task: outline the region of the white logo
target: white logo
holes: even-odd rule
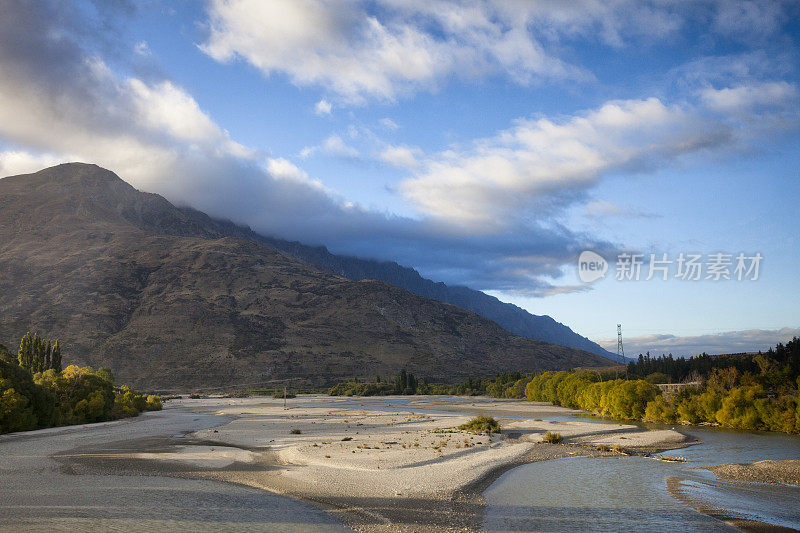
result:
[[[608,263],[602,256],[592,251],[586,250],[581,253],[578,259],[578,274],[581,281],[585,283],[590,283],[604,277],[608,269]]]

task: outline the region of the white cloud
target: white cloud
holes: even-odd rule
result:
[[[140,41],[135,44],[134,48],[134,52],[139,55],[144,56],[148,56],[152,53],[147,42],[145,41]]]
[[[657,162],[669,161],[681,155],[726,142],[728,133],[723,126],[680,105],[666,105],[655,97],[643,100],[611,101],[598,108],[565,119],[555,120],[546,118],[517,120],[515,126],[492,137],[475,141],[469,150],[449,150],[427,158],[416,176],[401,183],[399,187],[404,196],[429,215],[460,223],[485,226],[512,223],[515,214],[532,211],[547,214],[547,205],[558,205],[558,197],[593,187],[603,174],[612,171],[645,169]]]
[[[16,151],[10,151],[0,152],[0,177],[30,173],[38,170],[74,159],[68,156],[62,157],[46,154],[39,155],[24,151]]]
[[[422,154],[422,150],[416,147],[400,146],[388,146],[379,153],[379,159],[394,166],[404,168],[413,168],[417,166],[418,162],[417,158]]]
[[[718,89],[711,87],[704,88],[700,93],[701,100],[711,109],[717,112],[735,114],[743,114],[751,112],[756,108],[766,107],[779,108],[796,103],[799,95],[797,87],[793,84],[783,81],[756,82]]]
[[[744,40],[762,40],[769,37],[778,31],[785,16],[783,7],[789,3],[778,0],[748,0],[728,1],[722,0],[716,2],[712,24],[712,29],[721,34],[737,37]]]
[[[333,134],[323,141],[321,148],[330,155],[347,158],[355,158],[359,156],[358,150],[346,144],[339,135]]]
[[[166,132],[175,140],[219,146],[223,149],[228,150],[238,156],[245,156],[249,151],[239,144],[232,141],[207,114],[202,111],[196,101],[182,89],[167,81],[160,82],[149,86],[139,79],[131,78],[124,82],[120,96],[131,100],[135,108],[134,115],[142,127],[157,132]]]
[[[315,113],[320,116],[327,115],[331,115],[332,107],[331,103],[324,99],[323,99],[316,103],[315,108]]]
[[[683,104],[669,106],[655,99],[612,102],[571,117],[522,120],[491,138],[478,140],[466,148],[426,156],[410,148],[417,174],[400,190],[419,205],[424,216],[414,219],[374,212],[343,201],[287,159],[267,157],[236,142],[185,89],[153,72],[141,75],[126,74],[125,59],[115,55],[113,71],[102,60],[104,48],[117,34],[92,40],[91,33],[104,25],[86,23],[81,15],[59,3],[41,2],[35,9],[14,0],[5,4],[0,31],[0,141],[21,151],[3,153],[5,167],[30,171],[33,164],[65,159],[93,162],[117,172],[134,186],[222,217],[250,225],[257,231],[315,244],[327,244],[336,252],[388,259],[421,267],[423,275],[486,289],[548,288],[541,277],[557,277],[563,264],[574,259],[574,250],[593,249],[605,255],[612,246],[545,220],[549,203],[587,189],[610,170],[640,168],[717,142],[717,123]],[[218,47],[210,54],[225,60],[240,55],[266,72],[282,72],[297,83],[325,83],[345,99],[392,98],[407,91],[431,88],[457,74],[471,77],[500,73],[521,83],[586,75],[544,53],[545,47],[530,36],[548,33],[541,21],[559,17],[557,8],[537,16],[544,3],[476,4],[455,10],[450,2],[384,3],[374,16],[357,1],[350,8],[299,0],[283,6],[276,2],[214,4],[227,9],[280,9],[282,18],[245,20],[234,13],[228,22],[244,25],[239,29],[220,26],[205,45]],[[359,157],[359,151],[344,140],[386,148],[365,128],[333,136],[302,152],[306,157],[317,151],[344,157]],[[599,15],[588,15],[585,22],[558,22],[546,40],[592,33]],[[601,39],[609,44],[628,35],[610,17]],[[274,49],[264,49],[260,25],[268,29],[279,20]],[[483,233],[458,224],[489,219]],[[599,3],[587,2],[586,12],[604,12]],[[135,54],[132,43],[113,50]],[[241,38],[253,34],[249,49]],[[394,161],[413,162],[407,155]]]
[[[629,357],[635,357],[641,353],[650,352],[652,357],[671,353],[675,356],[691,356],[703,353],[716,354],[735,353],[765,351],[779,343],[784,343],[796,336],[800,337],[800,328],[787,328],[775,330],[764,330],[758,329],[733,331],[695,336],[678,336],[670,334],[650,334],[633,337],[624,338],[625,353]],[[616,351],[617,338],[597,340],[598,344],[610,351]]]
[[[274,72],[286,73],[297,85],[323,85],[350,102],[362,102],[368,98],[391,100],[402,94],[422,89],[434,89],[450,75],[471,77],[502,73],[521,83],[529,83],[535,79],[589,79],[591,75],[547,53],[528,28],[534,9],[523,13],[487,2],[479,2],[467,8],[453,1],[426,3],[383,1],[373,10],[368,2],[331,3],[320,0],[214,0],[208,5],[209,35],[200,48],[215,60],[227,62],[243,58],[268,76]]]
[[[266,162],[266,170],[274,179],[291,181],[302,185],[309,186],[324,192],[332,197],[335,193],[326,187],[318,180],[309,178],[307,173],[286,159],[282,158],[269,158]]]
[[[382,126],[386,129],[392,131],[399,129],[399,125],[391,119],[387,117],[388,118],[383,118],[379,121]]]

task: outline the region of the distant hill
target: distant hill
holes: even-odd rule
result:
[[[456,305],[492,320],[510,332],[521,336],[585,350],[606,357],[616,356],[547,315],[534,315],[523,309],[477,290],[462,286],[451,286],[424,278],[415,269],[401,266],[395,262],[386,262],[332,254],[324,247],[313,247],[294,242],[271,238],[262,238],[262,241],[316,266],[321,267],[352,280],[375,279],[387,282],[424,297]]]
[[[0,179],[0,342],[13,346],[27,329],[36,329],[48,338],[60,337],[65,348],[64,361],[111,367],[121,381],[146,389],[170,390],[284,383],[300,386],[322,385],[353,376],[370,378],[406,369],[429,379],[453,380],[499,372],[608,364],[607,360],[589,352],[512,335],[492,321],[464,309],[422,297],[380,280],[353,281],[290,256],[243,227],[211,219],[198,211],[177,208],[158,195],[139,192],[109,171],[93,165],[71,163],[30,174]]]
[[[197,210],[187,207],[181,207],[186,219],[167,220],[163,216],[154,221],[139,221],[150,228],[164,230],[172,234],[212,237],[227,236],[256,241],[282,251],[309,264],[355,281],[372,279],[386,282],[418,295],[458,306],[490,319],[516,335],[588,351],[604,357],[616,359],[616,355],[606,350],[596,343],[576,333],[567,326],[546,315],[535,315],[515,305],[501,301],[480,291],[461,286],[451,286],[424,278],[414,269],[391,262],[331,254],[325,246],[309,246],[301,243],[258,234],[247,227],[240,226],[227,221],[216,220]]]
[[[309,246],[301,243],[258,234],[249,228],[236,225],[230,222],[211,219],[203,213],[188,207],[181,207],[186,217],[194,223],[194,227],[173,227],[172,231],[183,231],[190,235],[192,229],[205,231],[217,236],[229,236],[256,241],[287,253],[312,265],[355,281],[370,279],[384,281],[418,295],[458,306],[490,319],[508,331],[517,335],[580,349],[614,359],[616,355],[606,350],[596,343],[576,333],[567,326],[546,315],[535,315],[515,305],[501,301],[480,291],[461,286],[451,286],[424,278],[414,269],[391,262],[332,254],[323,246]]]

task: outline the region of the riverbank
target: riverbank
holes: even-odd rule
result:
[[[693,508],[697,511],[721,521],[745,533],[787,533],[797,531],[796,529],[768,523],[740,516],[726,509],[722,509],[700,502],[693,498],[687,493],[683,484],[679,479],[672,477],[668,477],[666,481],[667,483],[667,490],[671,496],[688,506]]]
[[[103,467],[103,456],[95,455],[92,460],[100,466],[90,471],[82,467],[73,450],[139,448],[142,442],[161,441],[231,422],[228,418],[181,409],[169,409],[115,422],[39,430],[0,437],[0,532],[33,531],[78,532],[114,531],[257,531],[324,532],[349,530],[340,522],[320,509],[306,503],[253,488],[201,479],[190,479],[173,472],[174,463],[159,463],[160,467],[144,475],[128,475],[126,471]]]
[[[542,416],[564,417],[574,411],[537,403],[446,398],[448,411],[441,410],[444,398],[394,397],[379,399],[333,399],[321,396],[306,396],[287,402],[267,398],[184,400],[168,403],[166,407],[223,416],[231,421],[226,424],[178,436],[156,439],[141,439],[109,447],[76,449],[62,459],[77,471],[87,473],[164,474],[187,478],[221,481],[258,488],[304,500],[322,508],[354,528],[367,531],[393,530],[400,528],[432,530],[479,529],[485,504],[481,492],[506,471],[524,463],[573,456],[595,456],[613,453],[595,450],[597,444],[621,441],[631,450],[663,450],[686,444],[687,438],[671,430],[647,430],[637,426],[591,422],[544,420]],[[501,434],[477,435],[456,429],[476,414],[494,414],[503,428]],[[552,445],[539,442],[547,431],[561,433],[568,445]]]
[[[751,463],[733,463],[709,466],[704,468],[711,471],[719,478],[737,481],[778,484],[800,485],[800,460],[771,461],[767,460]]]

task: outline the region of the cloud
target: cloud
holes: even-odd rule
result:
[[[539,298],[564,294],[587,292],[595,289],[591,284],[567,285],[560,286],[547,284],[538,284],[540,285],[524,288],[516,289],[505,291],[505,294],[526,297],[534,297]],[[498,297],[503,295],[497,295]]]
[[[719,354],[765,351],[779,343],[784,343],[796,336],[800,337],[800,328],[787,328],[773,330],[764,330],[758,329],[733,331],[695,336],[679,336],[668,334],[651,334],[624,338],[625,351],[628,357],[634,357],[641,353],[651,352],[651,356],[658,356],[671,353],[676,357],[681,356],[694,356],[702,353]],[[603,339],[597,341],[601,346],[611,351],[615,351],[618,339]]]
[[[484,230],[501,231],[530,219],[551,217],[573,204],[587,202],[587,192],[608,175],[640,174],[686,162],[695,154],[731,152],[756,146],[765,139],[774,139],[777,134],[800,129],[799,93],[796,85],[783,81],[749,81],[720,88],[708,86],[697,92],[697,100],[668,103],[656,98],[607,101],[598,107],[566,116],[517,119],[512,127],[487,138],[476,139],[470,145],[415,157],[414,174],[397,185],[397,190],[421,212],[431,217]],[[631,208],[624,208],[602,201],[589,201],[586,206],[586,216],[651,216]]]
[[[369,100],[389,101],[420,91],[434,91],[453,78],[474,79],[500,75],[518,84],[527,85],[541,82],[594,81],[594,74],[564,58],[575,58],[578,42],[620,48],[634,44],[654,44],[669,39],[682,30],[702,25],[707,44],[732,39],[763,46],[779,35],[792,3],[773,0],[709,1],[694,4],[690,10],[680,3],[633,0],[562,2],[503,2],[475,0],[466,4],[456,0],[353,0],[346,2],[328,2],[324,0],[210,0],[206,15],[207,36],[199,48],[219,62],[246,61],[267,76],[282,73],[299,86],[318,85],[336,94],[344,103],[363,103]]]
[[[657,215],[643,212],[631,206],[622,206],[603,200],[592,200],[587,203],[583,212],[584,216],[591,218],[621,217],[640,218],[649,218],[656,217]]]
[[[700,91],[700,97],[707,107],[716,112],[734,114],[744,114],[752,112],[757,108],[779,108],[797,104],[799,94],[796,85],[783,81],[771,81],[769,82],[757,82],[718,89],[707,87]]]
[[[417,175],[401,183],[398,189],[425,214],[459,223],[481,226],[515,223],[515,214],[535,212],[544,217],[580,197],[582,192],[594,186],[606,174],[617,171],[643,171],[657,164],[669,163],[682,155],[729,143],[731,133],[725,124],[705,117],[684,106],[666,104],[655,97],[642,100],[624,100],[607,102],[598,108],[561,119],[517,119],[515,126],[490,138],[476,140],[468,150],[449,150],[426,158]]]
[[[346,144],[340,136],[336,134],[332,134],[323,141],[321,147],[327,154],[340,157],[349,158],[356,158],[360,155],[357,149]]]
[[[0,152],[0,176],[5,176],[31,173],[42,169],[43,168],[53,166],[74,159],[67,156],[60,157],[49,154],[34,154],[24,151],[10,150],[8,151]]]
[[[379,159],[394,166],[404,168],[413,168],[417,166],[418,162],[417,158],[422,154],[422,150],[416,147],[400,146],[388,146],[379,153]]]
[[[135,44],[134,49],[135,53],[144,56],[148,56],[152,53],[147,42],[145,41],[140,41]]]
[[[555,215],[564,207],[588,200],[587,191],[608,173],[640,171],[703,149],[728,144],[736,125],[684,102],[671,104],[655,98],[613,101],[570,116],[523,118],[494,136],[443,152],[424,154],[411,147],[374,143],[387,159],[414,169],[398,190],[419,208],[419,217],[396,216],[351,204],[286,158],[268,156],[236,141],[186,89],[159,73],[130,67],[137,60],[133,42],[126,42],[114,21],[129,16],[125,3],[86,4],[77,11],[61,3],[6,0],[0,24],[0,140],[8,148],[0,156],[3,172],[10,174],[69,159],[96,163],[112,170],[138,188],[163,195],[175,203],[192,206],[216,216],[247,224],[260,233],[329,246],[334,252],[390,260],[417,267],[426,277],[481,289],[532,291],[538,294],[569,289],[550,284],[582,249],[592,249],[610,258],[616,246],[563,226]],[[540,3],[485,4],[458,10],[449,2],[383,3],[375,14],[356,1],[354,9],[333,9],[332,4],[296,1],[283,6],[274,49],[265,48],[258,23],[269,29],[276,19],[242,18],[250,9],[281,9],[280,2],[212,4],[222,10],[205,45],[209,54],[223,60],[241,56],[266,72],[283,72],[297,83],[332,84],[334,93],[346,99],[390,99],[404,92],[433,87],[454,75],[475,76],[501,73],[519,83],[579,77],[587,74],[549,56],[533,34],[548,42],[605,28],[597,38],[614,45],[633,30],[617,24],[600,3],[587,3],[587,18],[570,18]],[[318,151],[339,157],[363,157],[342,136],[335,134],[302,152],[306,157]],[[251,48],[241,49],[243,36],[255,32]],[[357,130],[360,143],[369,138],[367,130]],[[542,20],[555,21],[549,36]],[[656,25],[654,31],[673,32],[668,25]],[[716,90],[736,86],[714,83]]]
[[[66,160],[92,162],[112,170],[139,189],[162,194],[174,203],[193,206],[215,216],[250,225],[255,231],[316,245],[327,244],[334,252],[390,260],[419,268],[423,274],[438,280],[481,288],[548,287],[541,276],[553,276],[583,248],[610,249],[611,245],[553,223],[534,223],[503,234],[473,234],[456,225],[426,217],[412,218],[371,211],[348,202],[286,158],[270,157],[237,143],[187,91],[173,81],[153,76],[146,78],[126,75],[124,56],[118,56],[113,70],[102,59],[105,38],[89,39],[86,20],[57,3],[42,2],[32,9],[29,3],[7,2],[0,23],[0,118],[0,142],[11,148],[0,155],[4,175],[24,172]],[[338,135],[331,135],[317,149],[349,158],[359,154]],[[134,54],[132,45],[126,47],[128,54]]]
[[[785,17],[786,8],[790,3],[777,0],[740,0],[735,2],[725,1],[716,2],[713,16],[712,29],[720,34],[733,37],[746,42],[762,42],[779,32]]]
[[[315,104],[315,113],[320,116],[327,115],[331,114],[332,107],[331,103],[324,99],[322,99]]]
[[[203,51],[219,62],[243,60],[258,68],[266,77],[277,72],[286,74],[297,86],[320,85],[338,94],[345,102],[360,103],[367,99],[394,100],[397,96],[422,90],[433,90],[451,76],[470,78],[493,74],[505,74],[518,83],[530,83],[536,79],[571,80],[592,78],[588,73],[546,52],[527,26],[535,11],[506,8],[487,2],[477,2],[468,8],[451,1],[421,2],[364,2],[332,3],[319,0],[276,0],[269,2],[254,0],[213,0],[208,7],[208,38],[200,45]]]
[[[391,119],[389,118],[382,118],[379,122],[384,128],[391,131],[395,131],[399,129],[399,125]]]

